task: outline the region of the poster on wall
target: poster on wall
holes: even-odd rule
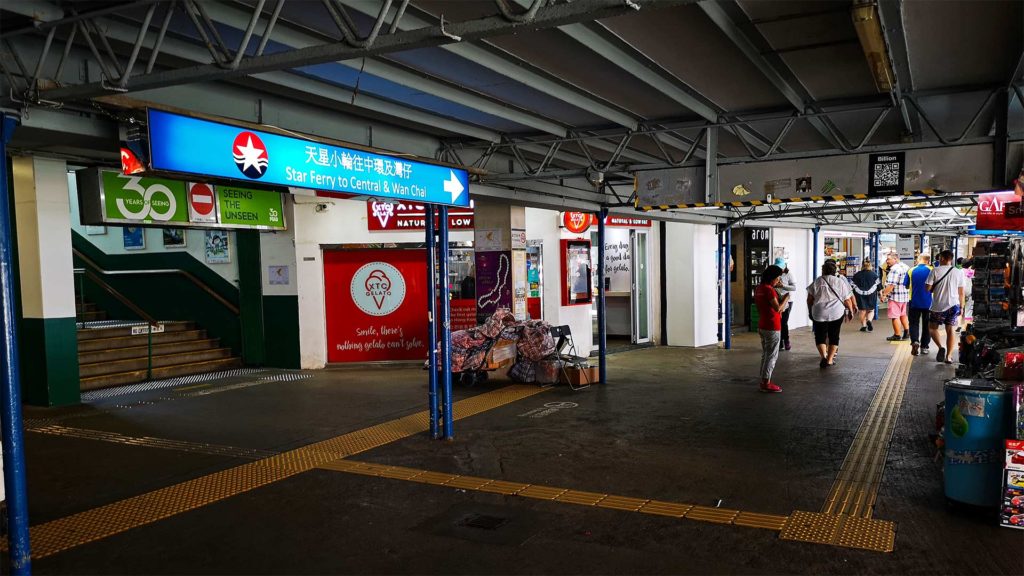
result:
[[[526,270],[526,250],[512,250],[512,267],[520,273],[515,275],[513,295],[513,302],[512,311],[516,319],[520,321],[527,321],[527,285],[526,278],[522,272]]]
[[[884,153],[869,154],[869,171],[868,196],[900,195],[904,193],[905,152],[888,152]]]
[[[185,232],[183,229],[173,228],[164,228],[162,231],[163,246],[166,248],[185,248],[187,243]]]
[[[513,288],[511,284],[511,251],[497,251],[479,252],[475,252],[476,273],[477,321],[482,324],[490,315],[500,308],[513,309]]]
[[[426,250],[329,250],[324,252],[324,273],[328,363],[398,360],[420,360],[426,358],[428,334],[425,314],[427,294]]]
[[[125,250],[145,250],[145,230],[140,227],[123,227],[123,246]]]
[[[628,230],[609,230],[606,235],[605,250],[605,275],[607,279],[606,290],[613,293],[630,292],[632,285],[630,239]]]
[[[229,237],[227,232],[222,230],[207,230],[205,233],[205,261],[210,264],[223,264],[231,262],[230,254]]]

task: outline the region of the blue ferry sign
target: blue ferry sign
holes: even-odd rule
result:
[[[287,136],[157,110],[148,109],[149,165],[154,171],[237,180],[267,185],[307,188],[380,198],[468,207],[470,203],[468,174],[465,170],[331,145],[297,137]]]

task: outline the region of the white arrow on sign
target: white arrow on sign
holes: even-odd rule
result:
[[[456,199],[460,196],[465,189],[452,170],[450,170],[450,179],[445,181],[444,182],[444,190],[451,194],[451,202],[455,203]]]

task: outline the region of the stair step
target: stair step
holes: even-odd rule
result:
[[[144,334],[136,336],[124,336],[101,338],[79,339],[78,348],[79,353],[122,348],[146,346],[148,335]],[[161,344],[205,339],[207,335],[206,330],[196,329],[152,334],[152,340],[154,344]]]
[[[243,366],[241,359],[236,356],[222,359],[167,366],[153,369],[152,373],[153,379],[161,379],[233,369]],[[80,379],[80,389],[83,391],[142,382],[146,380],[147,371],[143,369],[84,378]]]
[[[86,328],[78,330],[78,341],[93,339],[131,336],[132,326],[123,326],[120,327]],[[195,329],[195,323],[186,321],[170,321],[161,323],[165,326],[165,333]]]
[[[149,345],[127,347],[117,347],[79,353],[79,365],[139,358],[146,358],[149,351]],[[151,347],[154,356],[159,356],[212,349],[218,347],[219,339],[210,338],[155,344]]]
[[[122,360],[97,362],[88,364],[80,364],[79,369],[80,378],[84,379],[89,377],[140,370],[145,371],[149,361],[146,357]],[[232,352],[230,348],[214,348],[212,349],[156,356],[152,357],[152,367],[160,367],[194,363],[231,357]]]
[[[104,311],[100,311],[79,311],[76,316],[77,322],[82,322],[101,321],[107,319],[107,313]]]

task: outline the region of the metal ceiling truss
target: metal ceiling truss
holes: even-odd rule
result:
[[[12,59],[0,58],[4,74],[12,81],[14,73],[5,62],[15,61],[22,82],[13,85],[28,102],[81,100],[121,92],[160,88],[195,82],[223,80],[257,73],[288,69],[422,48],[479,40],[514,33],[527,26],[532,30],[551,28],[573,23],[617,16],[642,8],[666,8],[687,3],[692,0],[578,0],[571,3],[552,4],[545,0],[534,0],[529,10],[514,14],[504,0],[495,0],[500,14],[462,22],[445,22],[443,18],[434,26],[403,29],[402,22],[407,16],[407,0],[400,1],[385,31],[394,1],[383,0],[369,34],[361,37],[344,3],[336,0],[325,0],[342,40],[297,49],[277,51],[271,54],[261,52],[278,21],[282,0],[278,0],[273,12],[264,19],[265,0],[259,0],[251,9],[249,24],[237,45],[228,45],[221,36],[201,0],[141,0],[117,5],[116,11],[122,14],[138,7],[149,6],[128,59],[124,59],[114,52],[104,35],[97,33],[94,18],[112,13],[112,7],[82,14],[73,13],[66,18],[4,33],[0,38]],[[74,40],[72,30],[81,35],[102,71],[101,81],[44,89],[38,84],[39,74],[32,75],[10,40],[17,35],[46,32],[48,40],[35,61],[40,74],[48,61],[50,49],[56,36],[67,39],[65,53]],[[172,10],[178,5],[186,12],[212,58],[211,63],[157,71],[136,70],[136,59],[145,46],[153,61],[159,54],[160,46],[156,39],[151,48],[145,40],[150,36],[152,19],[159,7],[165,11],[164,22],[170,22],[166,12]],[[262,21],[260,45],[250,55],[250,46],[257,29]],[[162,25],[155,33],[158,40],[168,30]]]
[[[914,197],[904,196],[864,200],[828,200],[820,202],[783,204],[744,208],[728,207],[730,226],[737,226],[747,222],[761,220],[781,220],[795,218],[812,218],[819,226],[865,226],[871,229],[894,230],[910,228],[932,231],[961,231],[974,223],[973,212],[977,205],[974,195],[960,194],[944,194],[925,197]]]
[[[933,92],[919,94],[903,93],[899,105],[889,100],[836,105],[822,104],[823,111],[799,113],[783,111],[769,112],[731,113],[733,119],[716,122],[663,121],[657,126],[642,126],[635,130],[596,130],[589,133],[573,133],[563,138],[547,136],[503,137],[501,142],[493,143],[447,141],[442,144],[442,152],[450,158],[467,159],[472,166],[483,167],[494,153],[511,153],[525,145],[556,152],[564,145],[572,143],[582,147],[590,165],[581,169],[565,169],[557,165],[553,155],[543,154],[544,160],[537,164],[520,163],[520,170],[511,173],[491,174],[481,177],[485,181],[494,181],[574,177],[596,172],[627,177],[634,171],[704,165],[694,159],[708,129],[725,130],[735,135],[744,146],[748,155],[736,157],[718,156],[718,165],[755,161],[817,157],[832,154],[852,154],[877,150],[895,150],[921,147],[928,144],[948,146],[992,142],[993,136],[973,136],[981,119],[993,110],[999,94],[1007,91],[1005,85],[988,89],[987,96],[964,127],[954,134],[943,133],[919,102],[920,98],[944,95]],[[932,133],[931,140],[924,138],[922,142],[872,146],[870,142],[885,119],[892,113],[902,114],[904,108],[911,108]],[[809,123],[821,119],[830,119],[821,124],[838,146],[829,150],[816,150],[805,152],[784,152],[783,144],[795,125],[800,122]],[[662,155],[656,163],[625,162],[621,153],[623,146],[644,138],[652,139]],[[840,115],[871,112],[875,116],[867,131],[852,139],[838,128],[832,120]],[[762,153],[756,152],[745,134],[758,132],[757,124],[767,122],[784,124]],[[597,161],[585,151],[589,142],[610,141],[619,143],[612,155],[603,161]],[[661,134],[668,134],[691,143],[682,157],[675,157],[655,137]],[[1013,85],[1012,93],[1024,106],[1024,92],[1019,85]]]

